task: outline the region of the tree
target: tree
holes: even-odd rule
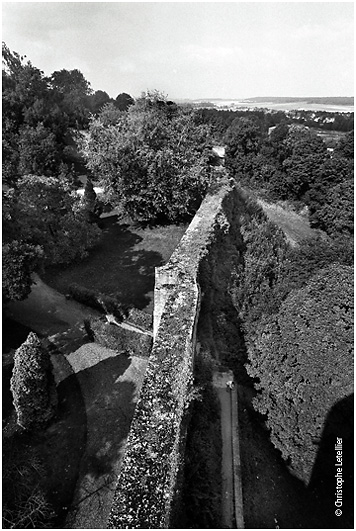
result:
[[[2,250],[2,280],[3,302],[7,302],[17,300],[23,300],[29,295],[33,281],[30,274],[36,269],[43,255],[43,251],[41,247],[24,243],[14,240],[10,243],[4,244]]]
[[[324,203],[314,214],[313,219],[314,223],[332,236],[343,235],[351,237],[354,232],[354,188],[353,179],[349,179],[343,181],[335,186],[328,190],[325,196]]]
[[[207,143],[208,127],[196,125],[194,112],[185,108],[180,108],[167,102],[167,98],[155,90],[143,95],[125,112],[115,111],[108,105],[98,117],[92,119],[88,135],[84,138],[82,149],[87,161],[88,166],[101,181],[112,204],[120,204],[132,218],[153,222],[171,222],[181,220],[193,215],[199,205],[208,185],[210,177],[205,147]]]
[[[333,208],[333,200],[330,196],[332,190],[335,186],[347,181],[348,182],[353,179],[353,161],[347,158],[335,156],[327,159],[317,168],[314,174],[314,178],[310,185],[308,192],[305,199],[309,207],[310,219],[312,225],[323,229],[330,233],[321,218],[319,212],[327,204],[334,209],[336,217],[342,213],[340,211],[338,214],[336,204]]]
[[[351,131],[341,138],[338,143],[334,151],[334,155],[337,157],[342,157],[353,160],[354,158],[354,131]]]
[[[85,78],[83,74],[77,69],[67,71],[69,70],[62,69],[62,70],[53,72],[49,80],[52,89],[63,96],[61,106],[69,118],[69,125],[78,129],[85,127],[88,123],[90,102],[89,97],[92,93],[89,82]]]
[[[27,62],[15,52],[11,52],[3,42],[2,98],[3,108],[2,122],[3,128],[3,176],[7,184],[11,186],[16,183],[18,177],[30,171],[35,171],[47,174],[57,172],[62,158],[66,132],[68,127],[68,119],[59,104],[58,93],[50,89],[49,84],[42,71]]]
[[[233,284],[232,295],[234,305],[242,322],[247,338],[263,315],[269,315],[277,311],[280,303],[279,294],[274,288],[280,280],[283,266],[288,250],[288,246],[283,233],[277,226],[267,220],[263,212],[257,211],[251,219],[242,219],[241,232],[245,249],[242,262],[237,263],[233,275]]]
[[[45,127],[39,122],[36,127],[31,127],[27,125],[21,127],[19,133],[19,155],[18,170],[21,175],[32,174],[53,175],[59,168],[61,160],[61,151],[56,140],[55,134]]]
[[[88,221],[97,221],[98,204],[97,195],[94,189],[93,183],[89,177],[88,177],[85,185],[82,203],[84,211]]]
[[[53,376],[51,372],[51,364],[48,351],[44,348],[36,334],[31,332],[28,336],[26,341],[16,350],[14,357],[14,367],[11,382],[11,389],[13,396],[14,404],[17,416],[17,423],[23,428],[27,430],[47,423],[54,416],[57,399],[55,384]]]
[[[127,111],[129,107],[135,103],[135,101],[130,95],[125,93],[122,93],[117,96],[114,104],[119,110],[123,111]]]
[[[104,91],[98,90],[92,95],[91,95],[89,100],[92,113],[96,114],[100,112],[104,105],[109,103],[112,101],[108,94]]]
[[[251,153],[256,154],[258,153],[261,140],[261,130],[256,121],[248,118],[235,118],[225,133],[224,140],[228,148],[228,157],[234,158],[239,155],[245,156]]]
[[[18,181],[14,202],[8,215],[15,226],[16,237],[29,244],[42,246],[44,253],[44,264],[64,264],[69,263],[78,258],[82,258],[87,255],[87,250],[98,241],[100,231],[96,226],[89,224],[85,218],[79,197],[71,190],[66,182],[57,178],[32,175],[27,175]]]
[[[260,392],[254,404],[257,410],[267,416],[267,425],[271,432],[271,441],[282,453],[282,457],[290,463],[295,474],[308,484],[327,415],[335,404],[353,392],[353,300],[353,268],[334,264],[320,271],[312,277],[304,288],[292,291],[281,307],[278,313],[262,320],[250,338],[248,352],[249,362],[247,369],[251,377],[259,379],[256,387]],[[336,438],[339,426],[332,426]]]

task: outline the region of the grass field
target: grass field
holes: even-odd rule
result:
[[[152,312],[153,308],[154,268],[164,264],[170,257],[186,230],[186,225],[174,225],[150,228],[131,223],[124,223],[114,214],[101,220],[102,236],[100,243],[92,250],[87,258],[64,269],[56,268],[51,268],[42,276],[44,281],[53,288],[63,293],[67,293],[69,284],[75,283],[90,289],[95,289],[107,295],[114,296],[123,304]]]
[[[269,220],[276,224],[285,234],[289,242],[293,245],[297,244],[301,240],[316,236],[319,231],[311,228],[307,217],[292,210],[290,207],[272,203],[268,203],[264,200],[258,199],[258,202],[267,216]]]

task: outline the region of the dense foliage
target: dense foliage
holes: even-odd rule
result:
[[[252,377],[259,392],[255,405],[258,411],[266,415],[266,422],[271,431],[271,439],[296,474],[307,483],[318,451],[317,445],[328,413],[337,402],[352,392],[352,276],[353,250],[348,237],[333,238],[317,237],[299,242],[298,246],[292,248],[287,245],[283,233],[267,220],[263,213],[247,201],[242,218],[241,232],[244,243],[243,262],[235,264],[231,294],[243,328],[248,357],[247,370]]]
[[[3,130],[3,179],[9,184],[13,184],[19,176],[29,173],[38,173],[48,175],[59,172],[60,164],[64,159],[65,136],[69,126],[69,120],[61,104],[61,96],[49,87],[49,82],[41,71],[29,62],[24,62],[24,58],[15,52],[13,53],[3,44],[2,96],[3,110],[2,122]]]
[[[105,92],[100,90],[93,92],[89,83],[78,69],[54,71],[48,78],[43,72],[17,53],[11,51],[3,42],[2,49],[3,66],[2,73],[2,95],[3,111],[2,115],[3,139],[3,180],[12,185],[19,177],[29,173],[34,174],[58,176],[62,164],[70,164],[77,161],[73,158],[72,147],[75,142],[75,131],[88,128],[90,114],[98,114],[105,104],[111,103],[121,110],[125,110],[134,102],[130,95],[122,93],[114,100]]]
[[[258,411],[267,415],[267,425],[270,429],[272,442],[280,449],[284,458],[290,461],[293,470],[305,483],[309,481],[327,415],[334,405],[353,392],[353,343],[352,339],[353,313],[352,291],[353,281],[352,267],[333,265],[316,274],[301,290],[291,292],[282,305],[278,313],[261,321],[249,344],[249,363],[247,367],[250,376],[258,378],[257,388],[262,390],[255,403]],[[336,429],[335,437],[339,434]]]
[[[13,401],[17,416],[17,423],[24,429],[31,429],[46,423],[53,417],[57,401],[56,389],[54,379],[51,370],[51,365],[49,353],[43,346],[37,335],[31,332],[28,336],[27,340],[16,350],[14,357],[14,367],[11,382],[11,391],[13,395]]]
[[[79,70],[61,70],[46,78],[43,72],[15,52],[11,52],[3,42],[2,98],[3,108],[3,217],[3,287],[4,301],[24,299],[29,293],[32,281],[31,274],[39,265],[65,264],[85,256],[88,248],[95,244],[101,231],[90,224],[88,191],[83,205],[73,192],[73,175],[68,164],[68,144],[73,144],[73,129],[85,126],[88,122],[89,111],[90,85]]]
[[[23,176],[17,183],[16,188],[8,195],[8,206],[6,226],[11,225],[6,232],[6,237],[11,239],[11,235],[28,244],[42,247],[44,254],[44,263],[53,265],[69,263],[74,260],[86,256],[87,249],[95,244],[100,234],[100,230],[86,221],[79,199],[75,193],[71,193],[68,183],[58,178],[32,175]]]
[[[9,242],[4,244],[2,250],[2,287],[3,301],[5,302],[24,299],[29,295],[33,281],[30,274],[36,269],[43,255],[42,247],[24,243],[16,240]]]
[[[127,112],[121,112],[109,105],[91,122],[88,135],[84,137],[83,148],[89,169],[99,178],[113,204],[120,204],[128,214],[137,219],[153,222],[159,221],[172,222],[181,220],[193,215],[199,204],[209,183],[210,172],[207,163],[207,155],[205,148],[207,142],[208,128],[197,124],[194,113],[170,102],[162,95],[156,92],[145,94],[129,107]]]
[[[120,302],[115,298],[101,293],[94,289],[89,289],[76,284],[71,284],[68,288],[68,294],[74,299],[83,304],[91,307],[103,313],[114,315],[117,321],[121,322],[126,312],[126,310]]]

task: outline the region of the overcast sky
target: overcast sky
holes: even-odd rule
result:
[[[353,2],[280,2],[194,2],[188,3],[154,2],[112,2],[108,3],[86,2],[2,2],[2,39],[10,49],[26,55],[33,65],[43,70],[48,75],[56,70],[77,68],[82,72],[94,90],[104,90],[113,98],[123,91],[137,97],[144,90],[157,88],[173,98],[244,98],[256,96],[353,96],[353,73]]]

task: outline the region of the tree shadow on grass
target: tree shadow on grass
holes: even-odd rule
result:
[[[125,306],[133,306],[139,309],[145,308],[150,302],[149,292],[153,292],[155,268],[163,264],[162,254],[152,250],[134,249],[144,239],[130,230],[130,225],[120,223],[115,215],[101,220],[102,235],[100,243],[92,250],[87,258],[66,268],[50,268],[43,276],[44,280],[61,292],[66,293],[70,284],[75,283],[117,298]]]
[[[136,386],[134,382],[129,380],[119,380],[131,363],[127,356],[121,355],[104,360],[89,368],[76,374],[81,387],[87,413],[87,440],[86,451],[81,463],[80,475],[75,497],[67,523],[67,527],[73,526],[83,528],[104,528],[110,511],[126,439],[129,431],[135,407],[134,395]]]

